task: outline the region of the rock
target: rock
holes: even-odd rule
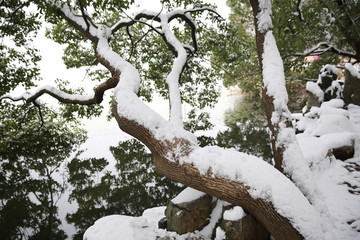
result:
[[[163,237],[160,237],[158,236],[157,235],[156,240],[174,240],[174,237],[167,236]]]
[[[167,231],[173,231],[179,234],[183,234],[188,232],[192,232],[196,230],[200,230],[208,224],[210,216],[213,207],[212,200],[212,196],[205,194],[199,194],[196,199],[192,199],[188,202],[186,202],[170,201],[165,211],[165,213],[167,220]]]
[[[320,70],[320,75],[318,80],[317,83],[321,89],[325,92],[332,84],[332,82],[336,80],[339,73],[338,69],[335,66],[327,64]],[[325,99],[325,101],[326,101],[331,99]]]
[[[162,237],[157,236],[155,240],[176,240],[176,238],[168,236]],[[187,237],[183,240],[205,240],[201,237]]]
[[[311,107],[316,106],[314,107],[319,107],[322,102],[330,101],[332,99],[343,99],[343,91],[342,82],[337,80],[339,72],[335,66],[331,65],[327,65],[321,69],[319,77],[316,82],[307,82],[306,87],[306,91],[308,95],[308,101],[306,106],[303,112],[306,113],[310,111]]]
[[[344,88],[343,92],[344,100],[345,104],[354,104],[360,106],[360,78],[358,78],[358,75],[356,75],[349,71],[353,69],[347,69],[351,66],[347,66],[349,67],[345,68],[345,77]]]
[[[228,220],[224,217],[220,222],[219,226],[225,231],[226,235],[226,239],[237,240],[266,240],[270,239],[270,234],[265,227],[252,216],[247,214],[240,219],[234,220]]]
[[[306,111],[304,112],[309,112],[311,108],[311,107],[315,106],[316,107],[320,107],[321,103],[322,103],[322,99],[319,98],[318,95],[314,94],[313,92],[307,91],[308,96],[308,100],[306,104]]]
[[[355,149],[355,145],[353,141],[352,144],[353,145],[344,146],[332,149],[332,153],[336,159],[343,160],[343,161],[354,157]]]
[[[206,194],[190,188],[187,188],[169,203],[165,211],[165,213],[167,220],[167,231],[173,231],[181,235],[199,230],[199,231],[209,223],[210,215],[215,205],[212,196]],[[212,239],[214,239],[216,235],[216,230],[219,226],[226,233],[226,239],[237,240],[267,240],[270,238],[270,234],[261,223],[256,220],[253,216],[245,213],[241,207],[237,206],[232,206],[227,203],[222,205],[223,209],[220,213],[222,217],[216,226],[214,226]],[[174,238],[168,237],[160,237],[156,240],[171,240]],[[185,240],[203,240],[203,238],[189,237]]]
[[[161,219],[160,219],[158,223],[158,228],[162,229],[166,229],[167,227],[167,218],[165,217]]]

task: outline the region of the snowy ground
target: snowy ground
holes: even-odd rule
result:
[[[299,200],[294,204],[288,203],[274,207],[281,211],[286,209],[285,214],[303,214],[307,220],[303,222],[294,222],[305,225],[299,228],[312,239],[316,239],[320,233],[322,239],[360,239],[360,143],[359,139],[360,133],[360,106],[350,105],[347,110],[342,109],[343,105],[342,100],[333,100],[324,104],[319,108],[314,108],[304,116],[300,114],[294,116],[297,120],[297,127],[304,132],[297,135],[298,141],[320,191],[325,205],[328,210],[326,217],[326,223],[319,227],[312,226],[308,227],[304,224],[309,225],[309,219],[313,222],[324,221],[324,213],[315,208],[321,217],[317,220],[303,213],[305,209],[297,207]],[[185,239],[189,234],[180,236],[157,228],[157,222],[164,217],[164,207],[147,209],[142,216],[137,218],[126,216],[116,215],[108,216],[98,220],[93,226],[88,229],[84,236],[85,240],[98,239],[137,239],[154,239],[158,236],[171,236],[177,239]],[[355,144],[355,156],[345,161],[340,161],[329,155],[329,149],[351,144]],[[190,234],[192,236],[205,236],[206,240],[220,216],[219,207],[215,207],[209,226],[205,227],[202,231]],[[224,175],[234,174],[239,178],[248,178],[235,166],[244,166],[244,163],[232,165],[234,170],[230,173],[218,172]],[[267,195],[274,198],[278,197],[276,191],[283,192],[283,189],[273,189],[271,184],[268,184]],[[221,154],[219,149],[203,149],[199,151],[208,151],[212,154]],[[217,228],[217,239],[225,239],[224,232]],[[249,156],[238,161],[245,162],[253,158]],[[257,176],[256,182],[262,182],[261,177]],[[211,163],[214,172],[214,164],[222,164],[221,162]],[[236,151],[230,150],[222,156]],[[280,204],[275,198],[274,204]],[[221,200],[219,204],[224,204]],[[317,226],[322,225],[317,222]],[[284,188],[288,186],[284,184]]]

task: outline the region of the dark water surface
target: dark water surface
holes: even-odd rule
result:
[[[153,207],[166,205],[169,199],[173,198],[182,190],[183,186],[155,173],[152,168],[153,161],[152,157],[142,144],[135,140],[123,141],[117,146],[109,147],[115,161],[115,170],[107,172],[108,160],[103,158],[82,158],[78,155],[65,164],[61,164],[61,156],[57,158],[52,157],[59,155],[59,151],[50,155],[56,146],[46,148],[38,152],[46,151],[48,155],[35,158],[29,161],[15,155],[2,157],[0,168],[0,240],[13,239],[82,239],[84,231],[98,219],[104,216],[114,214],[122,214],[134,216],[141,215],[145,209]],[[271,152],[268,143],[269,137],[265,128],[263,119],[255,118],[251,120],[242,114],[243,109],[235,109],[226,114],[225,121],[229,128],[228,130],[220,133],[215,137],[199,137],[200,145],[217,145],[221,147],[233,147],[238,150],[259,156],[267,161],[271,161]],[[65,197],[70,202],[78,206],[75,211],[67,214],[65,219],[59,219],[59,199]],[[74,235],[63,230],[62,222],[66,222],[74,227],[77,231]],[[39,149],[46,145],[39,143]],[[57,135],[55,139],[62,139]],[[30,148],[23,151],[31,151]]]

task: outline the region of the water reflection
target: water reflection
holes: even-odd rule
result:
[[[0,239],[82,239],[84,231],[98,219],[104,216],[113,214],[140,215],[147,208],[164,205],[181,190],[182,186],[166,178],[155,173],[152,168],[153,160],[151,155],[143,145],[135,140],[121,142],[117,145],[109,148],[114,157],[116,171],[106,171],[109,161],[103,158],[90,158],[82,159],[80,153],[73,158],[65,167],[61,165],[64,159],[84,141],[84,136],[78,131],[74,133],[66,124],[57,122],[55,117],[49,120],[52,124],[39,128],[36,113],[30,110],[26,125],[14,132],[16,120],[10,121],[11,116],[1,119],[0,168]],[[224,147],[233,147],[241,151],[257,155],[268,161],[272,158],[268,141],[268,137],[263,118],[252,101],[243,101],[239,106],[226,113],[225,121],[230,129],[220,133],[215,137],[199,137],[200,145],[218,145]],[[65,191],[69,192],[69,201],[78,204],[77,211],[67,214],[66,221],[76,227],[76,234],[68,237],[61,227],[61,220],[58,216],[58,199],[63,196]],[[191,121],[186,126],[193,131],[199,128],[203,130],[211,126],[209,122],[209,115],[205,114],[198,115],[192,112]]]
[[[182,186],[166,178],[155,173],[152,168],[153,159],[151,155],[139,141],[135,140],[128,140],[130,141],[120,142],[118,146],[114,147],[109,147],[116,161],[116,174],[104,170],[108,163],[106,159],[81,159],[76,158],[71,161],[68,166],[69,174],[69,181],[74,188],[70,195],[70,200],[78,203],[79,207],[76,212],[67,215],[67,221],[75,225],[78,230],[73,239],[82,239],[83,232],[94,223],[94,221],[104,216],[114,214],[122,214],[134,216],[139,216],[147,208],[166,205],[169,199],[173,198],[181,190]]]
[[[43,109],[44,122],[40,121],[38,111],[31,106],[25,105],[14,105],[3,103],[0,109],[0,193],[0,239],[66,239],[66,233],[60,229],[61,221],[58,217],[58,209],[57,202],[66,190],[67,186],[60,175],[62,162],[85,140],[84,133],[70,124],[59,121],[58,116],[48,109]]]

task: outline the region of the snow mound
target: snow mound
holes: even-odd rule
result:
[[[224,220],[235,221],[239,220],[246,216],[246,214],[243,209],[239,206],[236,206],[233,208],[225,211],[223,215]]]
[[[87,229],[84,235],[83,240],[96,240],[100,239],[105,240],[117,240],[121,239],[132,240],[142,240],[155,239],[162,232],[157,227],[158,222],[161,218],[165,217],[164,212],[166,207],[156,207],[158,208],[147,209],[141,217],[135,217],[120,215],[112,215],[101,218],[94,223],[94,225]]]
[[[190,202],[199,198],[206,194],[195,189],[189,187],[185,189],[178,195],[173,199],[171,201],[172,203],[177,204],[183,203],[186,202]]]

